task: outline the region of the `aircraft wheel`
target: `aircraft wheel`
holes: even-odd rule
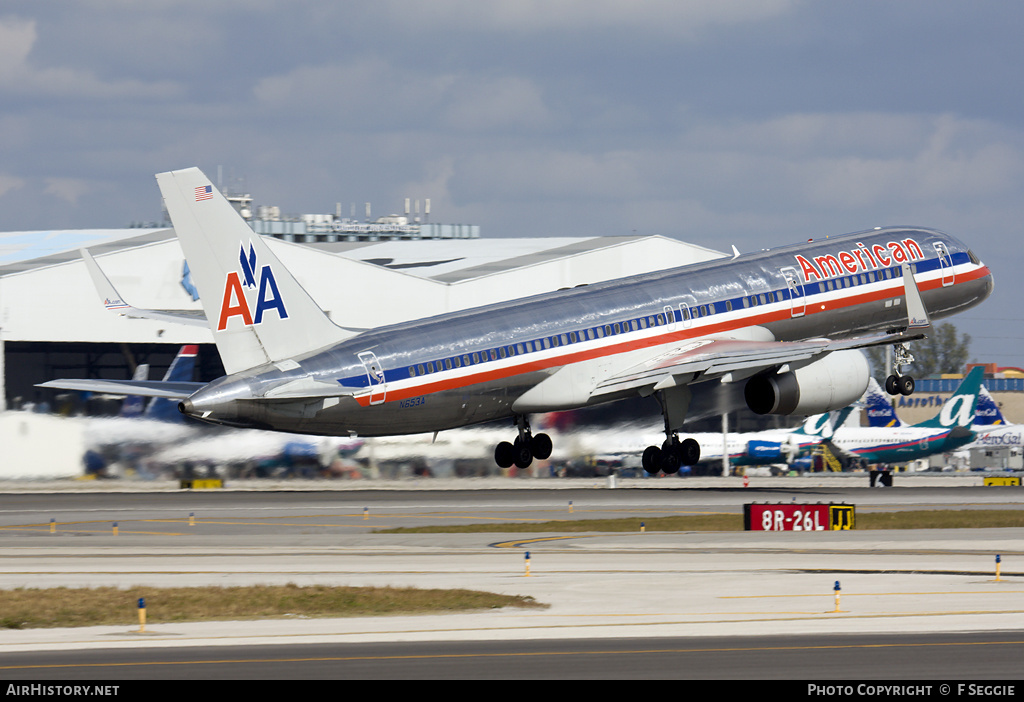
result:
[[[676,441],[668,442],[662,447],[661,462],[661,468],[663,472],[670,475],[678,472],[683,462],[683,451],[681,445]]]
[[[532,437],[530,444],[530,449],[534,458],[538,460],[544,460],[550,457],[553,449],[552,439],[546,434],[542,433]]]
[[[693,466],[699,462],[701,451],[699,443],[695,440],[691,438],[687,438],[681,442],[680,446],[681,452],[681,459],[683,465]]]
[[[500,442],[495,449],[494,457],[497,464],[500,468],[508,468],[512,466],[515,461],[516,455],[515,447],[510,442]]]
[[[905,396],[909,396],[914,392],[915,386],[915,380],[910,376],[901,376],[898,380],[898,385],[899,393]]]
[[[533,460],[533,455],[529,445],[517,438],[513,446],[513,461],[516,467],[522,469],[529,467]]]
[[[887,393],[891,395],[897,395],[900,391],[899,384],[900,378],[894,374],[888,376],[885,381],[885,388]]]
[[[656,446],[649,446],[644,451],[642,457],[642,466],[645,472],[652,475],[657,474],[661,469],[662,450]]]

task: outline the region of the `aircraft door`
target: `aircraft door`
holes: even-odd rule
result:
[[[370,405],[376,405],[384,402],[386,395],[386,382],[383,369],[381,365],[373,352],[369,351],[365,351],[358,354],[359,359],[363,365],[367,373],[368,381],[368,386],[370,390]]]
[[[947,287],[951,285],[955,282],[955,274],[953,269],[951,256],[946,246],[943,242],[934,242],[933,245],[936,251],[942,275],[942,283],[943,287]]]
[[[791,307],[791,317],[794,318],[804,316],[806,309],[806,304],[803,286],[799,282],[798,274],[794,268],[782,268],[781,271],[786,280],[790,295]]]
[[[679,309],[681,321],[683,328],[690,328],[692,325],[692,316],[690,308],[686,303],[679,303],[678,307]]]

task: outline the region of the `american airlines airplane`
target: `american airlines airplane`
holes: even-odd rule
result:
[[[496,445],[496,463],[524,467],[551,454],[551,438],[530,432],[529,414],[576,408],[638,395],[654,397],[661,406],[666,440],[645,450],[642,462],[646,471],[672,473],[699,460],[699,443],[676,434],[687,420],[747,407],[759,413],[811,415],[844,407],[862,396],[870,374],[861,347],[895,344],[894,370],[901,392],[912,392],[913,381],[899,372],[911,357],[906,342],[925,337],[932,320],[971,308],[992,293],[990,270],[960,240],[935,230],[912,228],[876,229],[538,295],[369,330],[345,327],[329,318],[198,168],[157,174],[158,183],[198,291],[227,375],[208,384],[90,380],[96,390],[178,398],[180,412],[213,423],[302,433],[371,436],[432,432],[505,418],[515,422],[519,436]]]

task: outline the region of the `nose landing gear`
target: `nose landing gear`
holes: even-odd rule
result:
[[[909,396],[914,392],[915,386],[915,381],[910,375],[901,375],[901,370],[902,366],[912,364],[914,359],[905,343],[898,343],[893,345],[895,354],[893,365],[893,373],[886,378],[885,384],[885,388],[888,394],[893,395],[902,394],[900,395]]]

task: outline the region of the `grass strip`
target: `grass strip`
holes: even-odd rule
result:
[[[414,533],[540,533],[615,532],[639,532],[641,523],[647,532],[726,531],[743,531],[743,514],[709,514],[665,517],[640,517],[599,520],[589,519],[570,519],[541,522],[522,522],[436,525],[379,530],[375,533],[409,534]],[[857,513],[855,527],[859,530],[888,529],[948,529],[971,528],[1005,528],[1024,527],[1024,510],[927,510]]]
[[[283,586],[208,587],[162,588],[137,587],[124,589],[112,587],[88,588],[24,588],[0,591],[0,628],[16,629],[108,625],[138,625],[138,598],[145,598],[147,626],[174,622],[295,618],[315,618],[450,613],[506,607],[545,607],[529,597],[500,595],[481,591],[403,588],[304,586],[290,584]]]

